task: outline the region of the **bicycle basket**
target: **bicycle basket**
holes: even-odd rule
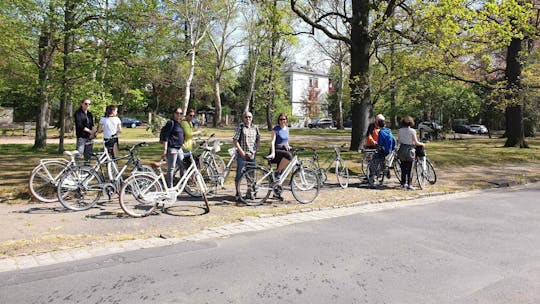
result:
[[[229,147],[228,152],[231,157],[233,157],[233,156],[236,152],[236,148],[234,147],[230,148]]]
[[[209,141],[209,146],[211,146],[211,151],[214,153],[216,153],[220,151],[221,149],[221,142],[220,144],[219,140],[214,140],[210,142]]]

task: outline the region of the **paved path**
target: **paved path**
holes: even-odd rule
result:
[[[56,251],[43,254],[8,258],[0,260],[0,272],[16,270],[72,261],[139,249],[163,246],[189,241],[197,241],[215,238],[227,237],[233,234],[269,229],[297,223],[360,213],[374,212],[389,209],[441,202],[446,200],[469,196],[479,191],[470,191],[456,194],[427,196],[421,199],[409,200],[402,200],[398,198],[392,198],[385,202],[371,201],[353,204],[345,207],[341,206],[318,208],[306,208],[299,211],[291,211],[285,214],[278,214],[274,216],[267,214],[262,214],[257,217],[246,218],[242,221],[207,229],[189,236],[181,238],[152,238],[148,239],[116,242],[97,246]]]

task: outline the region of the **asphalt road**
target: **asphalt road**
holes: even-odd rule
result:
[[[0,274],[0,303],[416,303],[540,303],[540,186],[536,184],[527,188],[488,190],[478,195],[436,203],[353,215],[339,218],[301,223],[270,230],[239,234],[227,239],[204,242],[181,243],[177,245],[131,252],[75,262]]]

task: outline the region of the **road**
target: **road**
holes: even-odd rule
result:
[[[302,223],[269,230],[237,234],[229,238],[210,241],[180,243],[176,245],[130,252],[57,265],[0,273],[0,303],[416,303],[540,303],[540,220],[540,183],[523,188],[486,190],[474,195],[432,203]]]

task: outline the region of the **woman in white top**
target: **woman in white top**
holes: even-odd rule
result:
[[[118,146],[118,135],[122,130],[121,120],[117,116],[117,106],[113,105],[108,105],[106,108],[105,116],[101,118],[99,122],[98,133],[104,132],[104,138],[105,144],[111,156],[114,158],[118,157],[119,153]]]
[[[414,120],[411,116],[407,116],[402,118],[400,122],[401,126],[398,132],[398,143],[401,145],[424,146],[424,143],[418,141],[414,127]],[[409,190],[416,190],[412,185],[412,175],[411,173],[413,161],[411,161],[400,159],[401,163],[401,184],[402,188]]]

